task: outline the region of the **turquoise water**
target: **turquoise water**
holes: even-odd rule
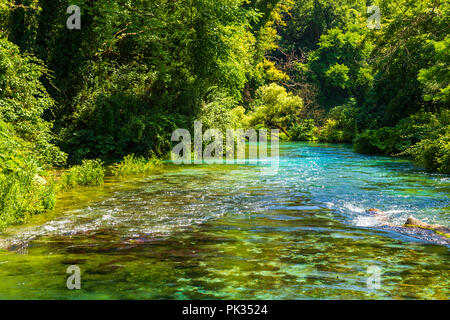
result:
[[[104,187],[79,190],[62,195],[54,211],[46,215],[37,216],[27,225],[8,229],[0,238],[0,299],[361,299],[449,299],[449,244],[444,238],[408,231],[400,227],[410,215],[427,222],[448,225],[450,210],[450,176],[427,173],[415,167],[407,160],[356,154],[347,146],[299,143],[282,143],[280,147],[280,167],[277,175],[263,175],[258,167],[242,165],[167,166],[162,174],[117,181],[109,178]],[[81,268],[81,290],[67,290],[66,285],[66,270],[72,264]],[[365,214],[365,210],[373,207],[387,211],[391,227],[386,227]],[[367,287],[368,267],[380,267],[381,282],[379,290]]]

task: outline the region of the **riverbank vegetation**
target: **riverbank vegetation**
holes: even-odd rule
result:
[[[121,177],[129,175],[135,175],[147,173],[156,173],[161,172],[163,164],[162,165],[162,160],[154,156],[146,160],[144,157],[137,157],[133,155],[127,155],[121,162],[114,164],[111,168],[112,174],[117,177]]]
[[[64,189],[72,189],[77,187],[98,186],[103,185],[104,181],[105,170],[102,162],[98,159],[93,160],[83,160],[81,165],[76,165],[72,167],[62,174],[61,179],[61,184]]]
[[[53,206],[55,199],[54,184],[49,169],[74,167],[66,172],[62,179],[63,188],[102,183],[104,173],[100,161],[110,163],[134,153],[111,170],[118,176],[154,170],[160,166],[155,157],[164,157],[171,149],[171,133],[177,128],[193,129],[193,120],[202,120],[205,128],[279,128],[285,140],[353,143],[357,152],[413,157],[420,166],[443,173],[450,173],[449,115],[450,95],[450,69],[449,2],[439,0],[376,0],[368,2],[364,0],[227,0],[133,1],[132,6],[128,1],[0,0],[0,220],[3,225],[21,222],[29,215],[45,211]],[[78,5],[81,9],[81,29],[69,30],[66,26],[68,5]],[[381,11],[380,29],[368,27],[367,5],[377,5]]]

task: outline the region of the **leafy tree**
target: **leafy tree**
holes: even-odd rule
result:
[[[287,92],[285,88],[275,84],[270,84],[272,85],[261,87],[258,91],[253,106],[253,111],[250,115],[250,124],[255,125],[261,125],[267,128],[278,128],[289,137],[290,135],[288,131],[290,127],[298,121],[298,116],[303,106],[303,102],[301,98],[292,94]]]
[[[434,41],[442,41],[448,34],[449,20],[449,5],[447,1],[431,0],[414,1],[404,0],[394,2],[385,0],[379,2],[382,14],[382,30],[378,32],[371,32],[370,36],[374,46],[371,56],[371,60],[374,67],[374,86],[368,93],[362,108],[359,124],[360,128],[374,128],[386,126],[394,126],[403,118],[415,113],[422,109],[429,111],[436,111],[437,106],[430,101],[424,101],[424,93],[426,89],[418,79],[422,69],[426,69],[436,65],[439,54],[435,55]]]
[[[41,61],[29,55],[24,55],[20,53],[18,47],[3,38],[0,38],[0,120],[10,124],[14,133],[23,140],[29,142],[34,154],[40,159],[41,164],[60,165],[65,162],[65,155],[54,145],[55,137],[51,131],[52,125],[42,118],[44,112],[52,108],[54,103],[40,80],[43,75],[47,74],[47,70],[43,65]]]
[[[317,140],[316,133],[317,128],[315,127],[313,119],[304,119],[292,127],[289,133],[290,133],[291,140],[296,141],[312,141]]]
[[[430,41],[434,47],[435,64],[429,68],[420,70],[418,77],[418,79],[424,87],[425,96],[424,97],[425,101],[429,101],[448,106],[450,105],[450,36],[447,36],[443,41]]]
[[[291,12],[286,15],[286,25],[279,28],[281,37],[281,46],[285,52],[294,51],[309,52],[317,49],[320,37],[328,32],[328,30],[336,28],[344,30],[355,24],[359,23],[359,17],[364,15],[366,8],[366,1],[362,0],[336,0],[332,1],[326,0],[304,0],[302,1],[296,1]]]
[[[321,105],[328,109],[335,106],[343,103],[348,99],[353,97],[362,100],[371,83],[372,79],[371,70],[367,60],[371,48],[364,43],[364,38],[361,32],[352,31],[344,32],[339,29],[330,29],[327,34],[322,35],[318,43],[318,49],[311,53],[308,65],[312,72],[312,81],[316,81],[321,91],[320,99]]]

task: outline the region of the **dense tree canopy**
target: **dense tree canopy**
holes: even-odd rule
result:
[[[222,0],[114,0],[110,1],[82,0],[0,0],[0,43],[0,107],[2,119],[18,137],[33,144],[43,163],[58,165],[64,162],[65,157],[58,147],[68,154],[69,163],[74,163],[86,158],[118,159],[128,154],[148,155],[154,152],[162,156],[170,150],[170,134],[177,127],[192,128],[193,119],[205,121],[205,129],[244,126],[277,127],[286,132],[285,138],[343,142],[356,142],[357,151],[418,155],[419,149],[425,152],[427,139],[442,140],[448,132],[444,114],[449,105],[449,3],[441,0],[381,0],[371,3],[361,0]],[[68,5],[78,5],[81,9],[81,30],[69,30],[66,25]],[[381,14],[380,29],[368,28],[368,5],[379,6]],[[432,114],[440,125],[437,136],[431,137],[431,130],[422,131],[416,128],[428,125],[422,114]],[[387,131],[396,148],[387,148],[379,140]]]

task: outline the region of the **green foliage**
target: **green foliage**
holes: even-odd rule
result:
[[[298,125],[296,135],[309,140],[312,132],[320,141],[349,142],[355,138],[355,149],[359,152],[410,155],[427,168],[437,169],[445,166],[446,140],[444,115],[449,105],[449,46],[448,25],[450,10],[448,1],[423,0],[417,1],[401,0],[397,1],[383,0],[373,3],[381,8],[381,30],[371,30],[366,27],[366,1],[327,0],[306,0],[296,4],[287,20],[287,28],[280,28],[282,51],[274,55],[280,61],[279,66],[290,78],[286,83],[304,98],[306,109],[311,113],[301,115],[305,119],[313,118],[314,105],[318,104],[323,112],[323,116],[315,121],[318,128],[314,134],[311,126]],[[311,89],[315,85],[319,90],[315,97]],[[307,136],[301,136],[304,129]]]
[[[328,119],[323,127],[321,127],[318,136],[319,141],[326,142],[336,143],[340,143],[344,142],[344,135],[343,130],[340,130],[338,120]]]
[[[44,178],[46,174],[38,165],[38,161],[31,152],[28,143],[15,135],[11,125],[5,123],[0,120],[0,230],[10,225],[22,223],[28,219],[31,215],[43,212],[54,207],[56,195],[56,185],[52,179]]]
[[[317,139],[316,134],[317,129],[314,124],[314,120],[312,119],[305,119],[296,124],[291,128],[289,132],[292,141],[313,141]]]
[[[56,165],[60,165],[64,164],[66,156],[54,145],[55,139],[51,130],[52,124],[42,119],[44,112],[53,107],[53,101],[40,81],[40,79],[47,71],[40,60],[29,56],[20,54],[18,47],[14,45],[5,39],[0,38],[0,119],[12,125],[12,129],[17,136],[30,143],[34,155],[43,164]]]
[[[356,151],[363,153],[381,153],[394,155],[397,154],[408,154],[408,150],[413,150],[415,145],[420,142],[429,139],[436,139],[445,134],[445,129],[449,123],[449,115],[446,111],[439,116],[426,112],[421,112],[401,120],[397,126],[393,127],[385,127],[374,130],[366,130],[356,137],[354,145]]]
[[[450,174],[450,126],[448,126],[445,134],[441,136],[437,139],[425,139],[421,141],[409,149],[408,153],[413,156],[416,163],[428,169],[432,170],[436,170],[441,173]]]
[[[126,154],[133,153],[140,155],[149,155],[151,150],[161,155],[167,153],[170,149],[170,135],[177,127],[183,127],[184,117],[174,114],[170,114],[160,109],[152,109],[143,100],[131,95],[119,94],[111,96],[99,96],[96,100],[87,102],[74,116],[75,118],[71,126],[62,131],[62,137],[66,137],[65,142],[65,149],[70,152],[71,158],[74,162],[86,157],[100,157],[104,159],[116,159]]]
[[[405,150],[404,154],[412,156],[417,164],[422,166],[428,169],[437,171],[442,173],[449,174],[450,172],[450,111],[446,110],[438,115],[432,115],[424,139]]]
[[[56,184],[53,182],[45,182],[43,178],[39,177],[37,167],[29,163],[22,170],[12,173],[0,174],[0,229],[10,225],[19,224],[24,222],[31,216],[35,214],[41,213],[53,208],[56,200]]]
[[[131,175],[160,172],[162,169],[162,161],[154,156],[146,160],[144,157],[136,157],[133,155],[129,155],[124,157],[123,161],[120,162],[113,165],[111,170],[112,170],[113,175],[117,177]]]
[[[104,178],[105,172],[102,161],[98,159],[94,160],[83,160],[82,165],[74,166],[62,174],[61,179],[61,184],[64,189],[69,189],[78,187],[93,186],[99,186],[103,185]]]
[[[138,155],[149,156],[152,151],[160,155],[167,153],[171,146],[170,140],[171,132],[179,127],[186,127],[188,116],[171,112],[165,108],[167,100],[155,100],[147,95],[153,90],[149,84],[156,80],[156,75],[145,66],[134,64],[125,67],[103,66],[101,72],[109,74],[107,81],[99,82],[95,79],[87,83],[76,99],[77,105],[71,117],[70,124],[60,132],[63,142],[62,147],[70,153],[70,162],[79,162],[84,158],[118,159],[128,154],[134,153]]]
[[[234,118],[234,124],[235,122],[237,128],[248,129],[250,126],[250,122],[251,118],[246,114],[246,112],[245,108],[241,106],[237,106],[231,110],[232,117]]]
[[[444,46],[444,40],[448,35],[448,23],[450,8],[448,1],[423,0],[417,1],[401,0],[397,1],[383,0],[378,2],[382,13],[382,31],[370,32],[368,40],[374,44],[370,59],[375,70],[375,81],[362,106],[358,122],[360,128],[372,129],[395,126],[400,120],[423,109],[434,112],[444,107],[445,103],[440,98],[435,100],[430,96],[438,93],[447,86],[444,74],[448,71],[448,61],[445,55],[439,54],[440,50],[436,48],[435,44],[439,43],[438,47]],[[440,68],[442,71],[442,75],[435,74]]]
[[[436,103],[442,103],[446,105],[450,105],[450,36],[447,36],[443,41],[428,41],[433,45],[434,49],[435,64],[429,68],[420,70],[418,77],[418,80],[423,84],[425,93],[424,97],[426,101],[432,101]]]
[[[310,51],[317,49],[317,45],[321,35],[325,34],[329,30],[335,28],[344,29],[357,23],[364,15],[366,8],[366,0],[304,0],[302,1],[296,1],[294,6],[290,14],[287,19],[286,26],[280,30],[281,38],[281,46],[287,51],[297,50]]]
[[[253,105],[253,112],[249,113],[250,120],[250,124],[255,126],[262,125],[267,128],[278,128],[289,137],[288,130],[298,121],[300,112],[303,106],[303,102],[301,98],[290,93],[288,93],[286,89],[276,84],[270,84],[272,85],[262,87],[258,89],[256,98]]]
[[[342,132],[342,142],[352,142],[357,132],[356,122],[356,118],[358,111],[355,99],[349,99],[344,105],[338,106],[330,110],[329,115],[330,118],[336,121],[336,128]]]
[[[394,128],[385,127],[375,130],[364,130],[361,134],[357,136],[354,142],[354,150],[360,153],[373,154],[384,154],[382,153],[391,154],[394,152],[398,152],[406,147],[404,141],[400,137],[399,131]]]
[[[350,98],[354,97],[361,99],[369,87],[372,81],[372,77],[370,67],[367,60],[371,49],[370,45],[364,42],[364,38],[360,29],[345,32],[340,29],[330,29],[327,33],[321,36],[318,45],[318,49],[311,53],[308,64],[311,71],[311,81],[316,82],[321,90],[320,102],[327,109],[344,103]]]
[[[199,113],[198,120],[202,122],[203,130],[214,129],[219,129],[223,133],[225,133],[227,129],[235,129],[240,127],[240,120],[234,110],[236,107],[235,101],[224,93],[219,91],[215,88],[212,88],[210,94],[204,99],[207,100],[203,102]]]
[[[348,67],[343,64],[336,63],[336,64],[330,67],[325,73],[325,77],[328,83],[333,86],[336,87],[344,89],[348,87],[349,87],[349,83],[348,83],[350,79],[349,74],[348,76],[350,70]]]
[[[54,145],[55,137],[51,131],[52,125],[43,119],[44,112],[53,107],[53,101],[46,91],[40,80],[47,72],[41,61],[31,56],[20,53],[18,47],[0,36],[0,229],[26,221],[32,215],[46,211],[54,207],[56,196],[56,185],[53,179],[45,179],[46,173],[43,168],[51,166],[64,164],[66,156]]]
[[[347,142],[352,142],[357,132],[355,117],[358,111],[355,99],[349,99],[344,105],[338,106],[331,109],[328,114],[328,118],[322,126],[316,127],[315,128],[313,120],[304,120],[303,125],[298,125],[296,129],[300,131],[294,135],[300,135],[301,138],[296,139],[309,141],[318,140],[322,142],[340,143]]]

